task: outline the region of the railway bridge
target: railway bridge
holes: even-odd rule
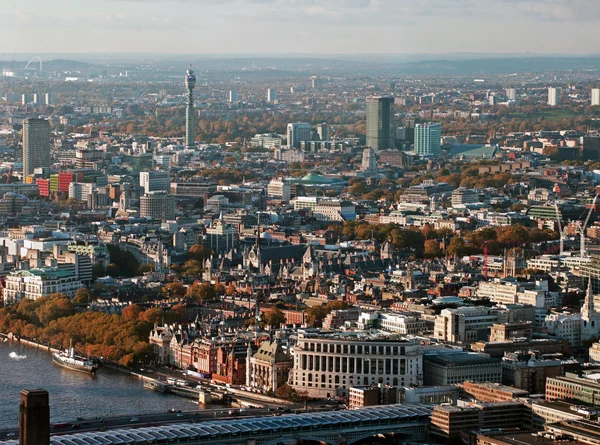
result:
[[[207,421],[198,423],[176,423],[168,425],[122,428],[101,432],[83,432],[51,436],[51,445],[164,445],[177,444],[200,445],[285,445],[294,444],[301,440],[322,442],[332,445],[352,445],[364,439],[378,435],[394,434],[399,435],[409,441],[425,440],[433,407],[429,405],[415,404],[397,404],[350,410],[312,413],[292,414],[277,416]],[[17,440],[0,443],[0,445],[19,445]]]

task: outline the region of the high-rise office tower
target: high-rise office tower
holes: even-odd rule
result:
[[[311,125],[307,123],[298,123],[289,123],[287,127],[287,142],[288,146],[296,148],[300,141],[311,141],[312,132]]]
[[[506,91],[506,95],[508,100],[512,100],[512,101],[516,100],[516,89],[514,88],[507,88]]]
[[[591,105],[594,106],[599,106],[600,104],[600,89],[596,88],[595,88],[591,90]]]
[[[27,176],[32,174],[35,168],[44,167],[48,168],[50,165],[50,125],[48,121],[44,119],[37,119],[31,118],[25,120],[23,124],[23,182],[27,182]]]
[[[329,126],[327,123],[317,124],[317,132],[321,141],[328,141],[329,139]]]
[[[22,94],[21,97],[21,103],[22,105],[26,105],[35,103],[35,94]]]
[[[415,138],[414,147],[415,151],[418,155],[428,157],[436,157],[441,155],[441,123],[428,122],[430,123],[416,124],[414,130],[414,140]]]
[[[44,99],[45,105],[52,105],[55,103],[56,99],[56,97],[54,93],[46,93]]]
[[[392,127],[393,109],[394,99],[391,97],[366,97],[366,110],[367,114],[366,125],[366,145],[376,150],[385,150],[394,147],[395,130]]]
[[[229,95],[229,101],[230,103],[234,103],[238,102],[238,91],[236,90],[230,90]]]
[[[169,172],[154,170],[152,171],[140,172],[139,182],[140,180],[140,186],[144,188],[144,193],[157,192],[162,191],[169,192],[170,188],[170,176]]]
[[[277,91],[273,88],[269,88],[267,92],[267,98],[268,102],[273,103],[277,98]]]
[[[548,105],[553,106],[558,106],[560,103],[560,88],[550,87],[548,89]]]
[[[416,124],[416,120],[413,118],[406,118],[404,121],[405,136],[405,140],[409,141],[412,144],[414,144],[414,129]]]
[[[193,91],[195,87],[196,83],[196,78],[190,66],[185,77],[185,85],[187,92],[186,115],[186,127],[185,148],[195,148],[194,127],[194,110]]]
[[[363,150],[361,169],[366,172],[371,172],[377,169],[377,160],[375,151],[371,148],[367,148]]]
[[[175,201],[174,197],[165,192],[150,192],[140,197],[140,217],[145,218],[149,218],[155,220],[160,220],[164,221],[173,220],[175,217]]]
[[[581,138],[582,146],[583,146],[582,153],[582,160],[587,161],[591,160],[596,161],[600,160],[600,136],[594,135],[588,135]]]

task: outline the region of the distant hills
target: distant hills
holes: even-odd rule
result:
[[[51,59],[47,60],[42,56],[43,67],[43,71],[47,72],[64,71],[88,71],[93,65],[89,63],[75,60],[63,59]],[[9,69],[17,71],[20,71],[24,69],[29,59],[25,61],[7,60],[2,60],[0,57],[0,69]],[[29,67],[33,70],[37,70],[39,67],[39,63],[37,59],[32,61]]]
[[[513,55],[457,54],[435,55],[332,55],[327,57],[319,55],[258,55],[254,57],[246,55],[170,55],[148,54],[78,54],[53,58],[49,55],[42,56],[45,71],[94,71],[107,64],[128,67],[143,65],[150,65],[169,71],[180,67],[183,71],[190,63],[199,70],[211,72],[244,70],[248,71],[271,72],[269,78],[279,72],[317,75],[355,74],[418,75],[482,75],[577,71],[600,71],[600,56],[573,56]],[[0,54],[0,68],[22,70],[30,56],[19,56],[27,59],[23,61],[9,60],[6,54]]]

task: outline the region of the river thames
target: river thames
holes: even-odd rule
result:
[[[19,394],[22,389],[42,388],[49,392],[51,409],[51,422],[57,422],[74,420],[78,417],[103,417],[121,415],[129,415],[133,416],[145,413],[161,413],[171,409],[187,411],[197,410],[198,406],[190,400],[172,395],[161,394],[144,389],[141,379],[106,368],[100,368],[95,376],[69,370],[54,364],[50,353],[16,343],[8,342],[0,343],[0,420],[0,428],[9,428],[18,426],[19,410]]]

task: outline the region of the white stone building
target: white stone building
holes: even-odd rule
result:
[[[426,321],[410,314],[395,313],[377,312],[373,313],[363,312],[359,317],[357,324],[357,328],[362,330],[375,329],[380,329],[392,333],[403,335],[416,335],[426,331]]]
[[[310,397],[332,397],[336,395],[347,395],[348,388],[352,386],[385,384],[396,387],[401,386],[422,384],[423,374],[422,369],[423,355],[419,344],[396,335],[386,335],[373,331],[349,332],[336,332],[307,329],[298,331],[298,340],[294,348],[294,363],[289,383],[296,391],[306,391]]]
[[[6,277],[4,291],[4,303],[9,305],[20,301],[24,298],[35,300],[57,293],[62,293],[72,297],[75,295],[76,290],[83,286],[74,271],[48,267],[28,270],[21,270],[13,272]]]
[[[440,314],[435,317],[434,338],[437,340],[449,343],[462,344],[467,344],[482,340],[486,340],[492,324],[505,322],[507,317],[503,311],[496,309],[484,307],[463,307],[455,309],[443,309]]]
[[[278,388],[287,383],[292,365],[292,359],[286,354],[277,338],[275,341],[266,341],[262,343],[257,352],[253,354],[250,345],[247,350],[246,367],[246,387],[255,388],[265,391],[271,391],[276,392]]]

